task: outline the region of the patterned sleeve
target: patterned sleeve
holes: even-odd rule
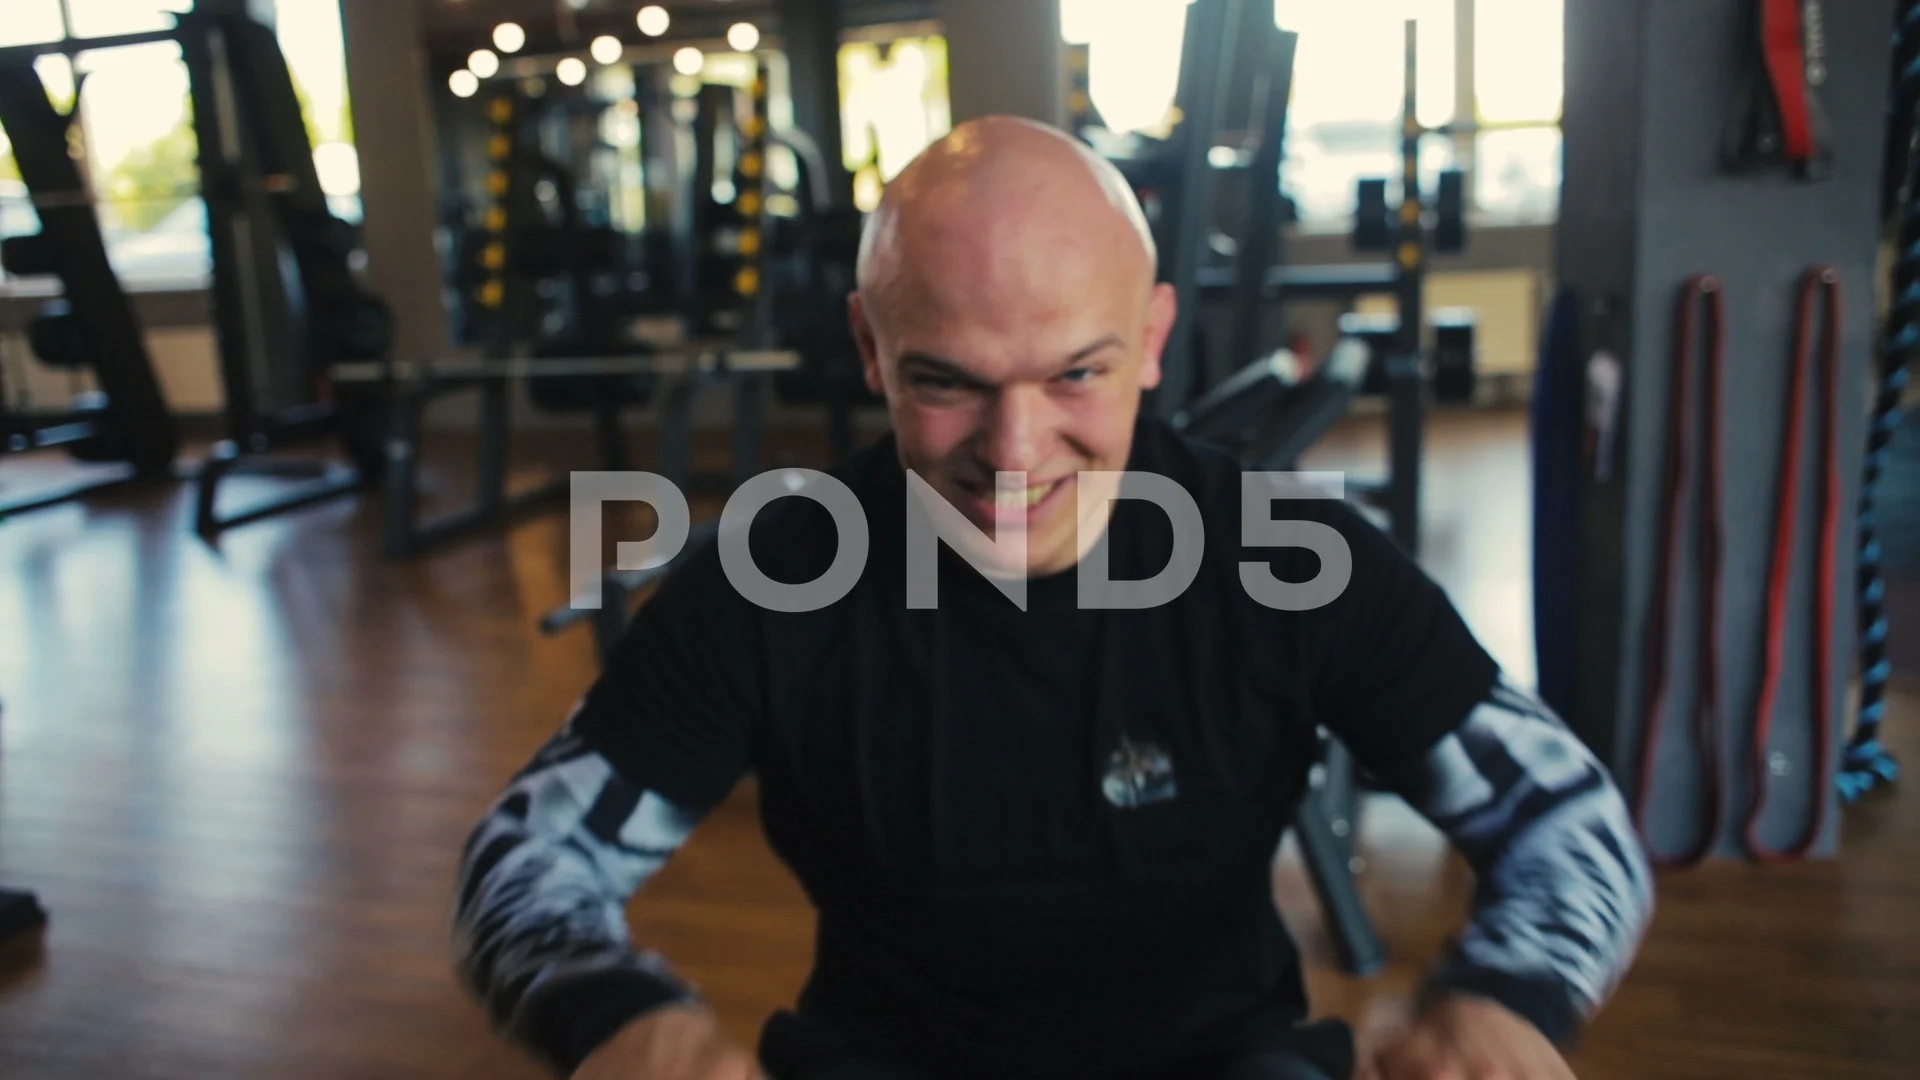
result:
[[[500,795],[472,834],[461,857],[454,925],[458,969],[465,986],[486,1004],[496,1027],[564,1073],[571,1073],[590,1052],[632,1018],[651,1008],[695,997],[656,954],[630,946],[625,911],[628,902],[686,840],[700,816],[630,783],[568,723]]]
[[[1469,923],[1431,977],[1429,990],[1466,992],[1490,997],[1532,1022],[1557,1043],[1569,1042],[1622,980],[1650,922],[1654,899],[1651,870],[1621,795],[1602,764],[1541,701],[1501,678],[1463,723],[1402,775],[1382,778],[1447,835],[1475,869],[1478,884]]]

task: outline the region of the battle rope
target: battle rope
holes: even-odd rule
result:
[[[1899,214],[1891,294],[1893,299],[1881,342],[1877,366],[1878,393],[1869,434],[1859,506],[1858,590],[1860,681],[1858,716],[1836,778],[1841,798],[1850,804],[1898,777],[1899,765],[1879,740],[1891,667],[1887,654],[1888,625],[1884,610],[1886,585],[1882,570],[1876,510],[1879,483],[1893,437],[1901,422],[1900,402],[1908,380],[1908,364],[1920,343],[1920,172],[1920,155],[1913,149],[1920,127],[1920,0],[1908,0],[1902,11],[1895,36],[1894,79],[1888,141],[1889,172],[1904,179],[1900,184],[1888,181],[1889,215]]]
[[[1753,788],[1744,832],[1748,850],[1759,862],[1774,863],[1803,859],[1825,829],[1827,802],[1822,781],[1831,765],[1834,725],[1830,698],[1841,493],[1838,454],[1841,297],[1839,273],[1831,266],[1817,266],[1806,273],[1801,285],[1794,335],[1794,353],[1766,613],[1764,669],[1753,730],[1750,782]],[[1815,610],[1813,627],[1812,730],[1809,736],[1815,758],[1811,822],[1799,840],[1785,849],[1768,849],[1758,838],[1772,776],[1769,747],[1782,669],[1799,503],[1803,418],[1814,415],[1807,399],[1815,365],[1821,367],[1820,392],[1824,409],[1819,413],[1820,441],[1818,502],[1820,507]],[[1815,324],[1824,323],[1816,345]]]
[[[1719,600],[1719,567],[1722,545],[1719,484],[1722,473],[1719,430],[1725,350],[1725,297],[1719,279],[1703,274],[1690,278],[1682,289],[1678,314],[1669,423],[1662,547],[1655,582],[1656,594],[1649,618],[1647,693],[1634,813],[1637,827],[1648,848],[1650,861],[1662,868],[1691,866],[1703,860],[1714,846],[1721,829],[1723,796],[1721,730],[1717,696]],[[1680,572],[1686,503],[1697,476],[1701,487],[1699,651],[1693,735],[1704,783],[1700,801],[1704,819],[1694,844],[1679,856],[1667,856],[1654,852],[1647,824],[1668,693],[1667,637]],[[1705,355],[1705,402],[1698,410],[1703,419],[1704,467],[1696,467],[1692,425],[1694,368]],[[1700,324],[1704,312],[1704,350]]]

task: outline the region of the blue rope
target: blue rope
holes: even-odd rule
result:
[[[1899,764],[1879,739],[1891,664],[1887,657],[1888,628],[1883,607],[1886,595],[1876,507],[1880,480],[1894,435],[1901,423],[1900,401],[1908,381],[1908,363],[1920,346],[1920,167],[1915,141],[1920,131],[1920,0],[1907,0],[1900,12],[1894,40],[1894,83],[1889,110],[1890,169],[1898,169],[1900,187],[1888,186],[1887,217],[1899,216],[1897,247],[1901,254],[1892,271],[1892,294],[1896,297],[1884,332],[1877,366],[1879,387],[1868,443],[1859,507],[1859,555],[1858,559],[1860,698],[1855,729],[1842,756],[1837,779],[1841,799],[1848,804],[1898,780]]]

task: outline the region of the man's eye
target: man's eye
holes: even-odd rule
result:
[[[1089,382],[1099,373],[1093,367],[1071,369],[1060,376],[1062,381],[1072,384],[1076,384]]]
[[[913,384],[916,388],[940,392],[951,392],[959,389],[963,386],[960,380],[949,377],[923,374],[911,377]]]

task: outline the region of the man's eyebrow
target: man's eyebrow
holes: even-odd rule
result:
[[[981,386],[986,384],[954,360],[919,351],[907,351],[900,356],[899,364],[903,369],[909,366],[922,369],[925,373],[951,379],[971,385]]]
[[[1077,351],[1062,366],[1062,370],[1070,370],[1101,352],[1111,348],[1124,347],[1125,343],[1118,334],[1111,334]]]
[[[927,374],[950,379],[973,386],[989,385],[955,360],[922,351],[906,351],[900,356],[899,363],[902,369],[913,367]],[[1124,340],[1118,334],[1109,334],[1101,339],[1076,351],[1060,365],[1060,371],[1072,370],[1099,353],[1112,348],[1124,347]]]

